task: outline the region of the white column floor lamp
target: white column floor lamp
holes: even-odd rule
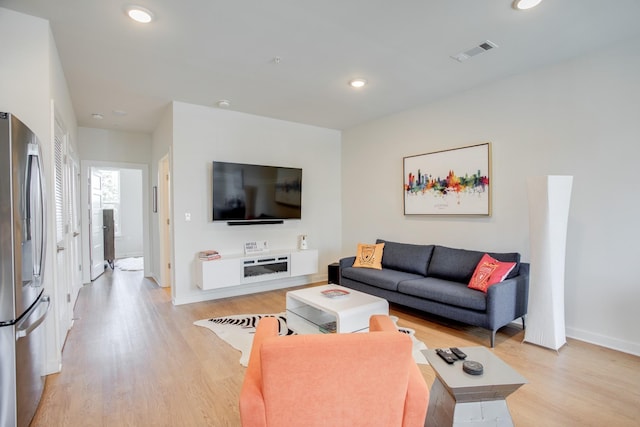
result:
[[[528,185],[530,224],[530,279],[527,320],[524,341],[552,349],[556,351],[566,343],[564,300],[565,259],[568,218],[573,176],[542,176],[528,178]]]

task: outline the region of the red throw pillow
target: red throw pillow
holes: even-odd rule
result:
[[[472,289],[480,290],[486,293],[488,288],[492,285],[500,282],[504,280],[517,263],[513,262],[501,262],[493,258],[489,254],[484,254],[482,258],[478,264],[470,281],[468,287]]]

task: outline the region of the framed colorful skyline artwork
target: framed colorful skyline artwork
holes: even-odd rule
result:
[[[481,144],[405,157],[403,163],[404,215],[468,215],[491,216],[491,142]]]

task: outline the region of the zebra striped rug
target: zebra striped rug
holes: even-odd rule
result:
[[[291,335],[296,333],[287,327],[285,312],[276,314],[245,314],[206,319],[201,320],[194,322],[194,325],[207,328],[214,332],[217,336],[233,347],[241,352],[240,364],[247,367],[256,326],[259,320],[263,317],[276,317],[279,321],[279,335]],[[398,330],[409,335],[412,339],[413,343],[413,355],[416,363],[423,364],[429,364],[421,351],[427,349],[426,345],[421,341],[415,338],[415,331],[408,328],[398,327]],[[397,318],[393,316],[390,317],[397,323]]]

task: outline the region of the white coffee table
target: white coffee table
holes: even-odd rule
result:
[[[323,333],[319,327],[330,322],[336,322],[336,333],[348,333],[368,331],[370,316],[377,314],[388,315],[388,303],[385,299],[340,286],[331,284],[318,286],[287,292],[286,299],[287,324],[289,328],[299,334]],[[347,296],[336,298],[325,297],[321,292],[328,289],[339,289],[350,292]]]

